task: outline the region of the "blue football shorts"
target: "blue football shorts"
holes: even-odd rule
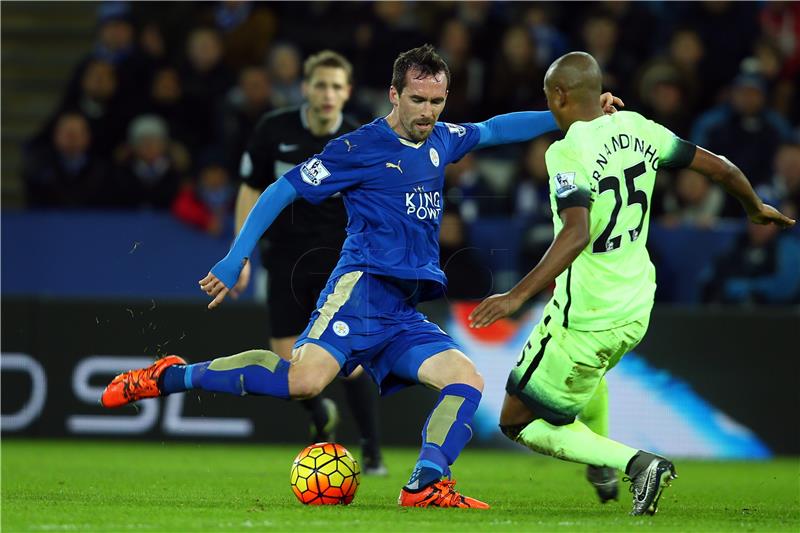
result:
[[[360,365],[378,385],[383,396],[407,386],[418,383],[418,371],[423,362],[433,355],[449,349],[463,350],[453,339],[415,308],[413,299],[390,279],[359,271],[353,271],[330,279],[319,297],[316,310],[312,313],[309,323],[295,344],[295,349],[307,343],[319,345],[336,358],[341,367],[341,374],[347,376]]]

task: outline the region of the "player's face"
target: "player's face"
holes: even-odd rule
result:
[[[351,93],[351,86],[348,82],[346,73],[342,68],[321,66],[314,69],[310,79],[305,82],[303,87],[311,112],[323,121],[332,121],[338,118]]]
[[[400,124],[407,138],[415,142],[422,142],[431,134],[435,123],[443,110],[448,92],[446,75],[442,72],[435,76],[430,76],[418,79],[418,73],[409,70],[406,74],[406,85],[399,95],[393,86],[390,90],[390,99],[397,112]]]

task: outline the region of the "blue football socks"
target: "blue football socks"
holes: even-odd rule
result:
[[[252,350],[238,354],[192,365],[172,365],[163,372],[159,385],[163,395],[195,389],[232,394],[242,396],[247,394],[266,395],[285,399],[289,399],[288,372],[290,364],[271,351],[265,350]]]
[[[441,477],[450,475],[450,467],[455,461],[472,436],[471,423],[481,398],[481,392],[468,384],[452,384],[442,388],[438,401],[424,425],[422,433],[422,446],[418,460],[407,486],[407,490],[418,490],[438,481]]]

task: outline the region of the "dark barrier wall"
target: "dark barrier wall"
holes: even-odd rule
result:
[[[155,354],[178,353],[196,361],[265,345],[269,336],[263,308],[250,304],[228,304],[211,313],[200,303],[165,303],[150,301],[136,305],[103,301],[28,300],[5,298],[2,302],[2,388],[3,436],[109,436],[114,437],[249,439],[268,442],[301,442],[307,438],[306,414],[294,403],[258,397],[238,398],[195,393],[140,403],[138,410],[130,406],[116,411],[103,410],[96,404],[101,390],[116,370],[147,363]],[[657,368],[664,369],[687,382],[699,394],[739,422],[752,429],[776,454],[800,453],[800,430],[796,422],[800,398],[797,332],[800,327],[800,312],[757,310],[748,311],[656,309],[646,339],[636,351]],[[393,444],[418,444],[420,428],[436,396],[420,386],[381,400],[383,441]],[[359,441],[351,419],[345,415],[340,437],[345,444]],[[441,325],[449,310],[438,302],[423,309]],[[345,405],[338,384],[334,383],[328,393]]]
[[[150,302],[139,305],[55,300],[26,301],[4,298],[2,302],[2,413],[17,413],[35,400],[31,372],[9,368],[8,359],[18,354],[32,356],[42,367],[46,381],[46,398],[40,414],[21,430],[11,431],[4,422],[3,435],[54,436],[76,435],[165,438],[249,438],[272,442],[304,442],[308,437],[307,416],[300,406],[291,402],[261,397],[234,398],[203,393],[192,393],[139,404],[142,408],[127,407],[112,411],[100,408],[98,399],[103,387],[119,369],[134,366],[138,357],[146,364],[157,353],[178,353],[192,362],[266,345],[269,337],[263,308],[252,305],[230,305],[212,312],[199,303],[158,304]],[[388,443],[418,444],[420,429],[436,396],[432,392],[416,387],[414,391],[406,390],[381,402],[383,435]],[[340,440],[346,443],[359,441],[351,420],[347,415],[343,418]],[[335,382],[327,391],[344,406],[344,396]]]
[[[748,310],[719,308],[667,308],[657,308],[653,314],[647,336],[637,349],[654,366],[667,369],[676,376],[684,378],[702,397],[746,426],[752,429],[778,454],[800,453],[800,425],[797,414],[800,407],[800,310],[782,310],[771,308],[752,308]]]

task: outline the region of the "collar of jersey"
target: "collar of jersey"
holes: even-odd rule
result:
[[[596,118],[589,121],[577,121],[572,124],[569,129],[570,131],[577,126],[576,130],[577,129],[596,127],[600,127],[605,121],[609,120],[612,115],[605,115]]]
[[[395,138],[402,144],[409,147],[413,148],[418,149],[424,145],[427,141],[427,139],[423,141],[419,142],[414,142],[399,136],[396,133],[389,125],[385,117],[380,120],[381,125]]]
[[[301,123],[304,129],[310,131],[310,129],[307,118],[307,112],[309,108],[309,103],[303,103],[300,108],[300,113]],[[342,124],[343,120],[343,113],[340,113],[337,120],[327,134],[334,135],[340,128]]]

